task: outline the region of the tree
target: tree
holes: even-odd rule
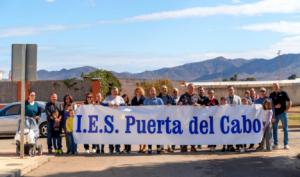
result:
[[[105,96],[110,94],[110,91],[112,87],[118,87],[121,92],[121,84],[118,78],[112,74],[112,72],[104,70],[96,70],[92,72],[91,72],[88,74],[82,76],[83,78],[88,79],[100,79],[101,85],[101,94]]]
[[[290,80],[295,80],[297,77],[297,75],[295,74],[293,74],[287,78]]]
[[[238,76],[239,75],[235,74],[230,78],[230,81],[237,81],[238,80]]]
[[[145,91],[147,96],[149,90],[151,87],[155,87],[157,91],[157,94],[161,92],[160,91],[162,85],[166,85],[168,87],[169,91],[170,94],[170,91],[174,88],[171,80],[167,80],[168,79],[164,80],[147,80],[140,82],[136,83],[136,85],[142,87]]]

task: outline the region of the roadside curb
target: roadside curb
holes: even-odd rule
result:
[[[28,173],[42,165],[50,161],[51,158],[53,158],[53,156],[39,156],[37,157],[32,157],[35,159],[27,159],[30,161],[24,163],[21,167],[18,167],[14,169],[10,169],[2,171],[0,170],[0,177],[19,177],[23,176]],[[9,165],[8,163],[7,166]],[[30,158],[29,156],[28,158]]]

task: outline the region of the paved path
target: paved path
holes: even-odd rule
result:
[[[160,176],[167,177],[196,177],[200,176],[211,177],[294,177],[300,177],[300,159],[296,159],[296,154],[300,153],[300,130],[295,129],[290,131],[290,142],[291,150],[278,150],[271,152],[256,152],[240,154],[241,153],[225,153],[219,152],[211,153],[206,150],[201,150],[201,152],[183,154],[179,153],[156,155],[140,155],[136,154],[126,155],[102,155],[104,156],[90,155],[64,156],[52,158],[50,162],[27,174],[26,176],[62,177],[66,176],[79,177],[126,177],[135,176],[156,177]]]

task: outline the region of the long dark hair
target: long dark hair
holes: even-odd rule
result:
[[[66,94],[63,99],[64,106],[67,106],[67,104],[72,104],[73,103],[73,99],[71,95],[70,94]],[[66,103],[68,102],[66,101],[68,97],[70,99],[70,103]]]

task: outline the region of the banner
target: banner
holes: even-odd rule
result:
[[[113,108],[96,105],[82,105],[76,111],[76,115],[74,121],[74,135],[75,141],[79,144],[132,144],[189,145],[198,145],[245,144],[259,143],[262,138],[263,127],[262,122],[263,110],[261,105],[253,105],[249,106],[239,105],[232,105],[205,107],[193,106],[136,106]]]

